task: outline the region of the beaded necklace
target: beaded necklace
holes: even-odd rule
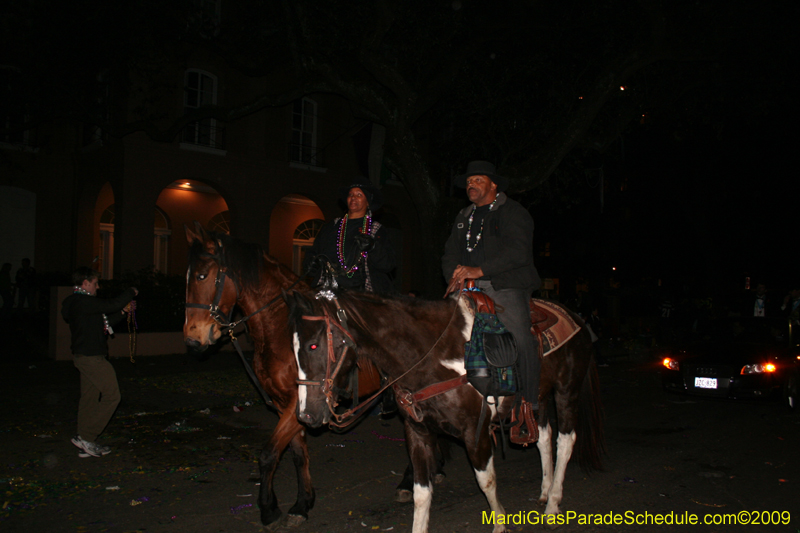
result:
[[[349,217],[346,213],[340,221],[338,229],[337,242],[337,255],[338,261],[345,274],[348,278],[352,278],[355,273],[359,268],[358,265],[359,261],[357,260],[348,269],[346,262],[344,246],[346,234],[347,224]],[[372,228],[372,220],[370,214],[365,214],[362,224],[361,233],[369,236]],[[366,259],[367,255],[366,251],[360,253],[361,258]]]
[[[113,328],[109,324],[106,314],[102,314],[104,325],[104,330],[105,334],[112,335],[114,334]],[[73,294],[81,294],[89,296],[95,296],[78,286],[74,286]]]
[[[482,237],[483,227],[484,229],[485,215],[481,222],[480,230],[476,236],[476,241],[474,246],[470,246],[471,231],[475,212],[476,212],[477,207],[474,203],[472,209],[469,219],[468,230],[466,236],[466,247],[467,251],[471,253],[478,245]],[[491,211],[497,202],[499,194],[498,194],[493,201],[489,207],[489,211]]]

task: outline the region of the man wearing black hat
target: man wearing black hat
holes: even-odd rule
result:
[[[496,173],[494,164],[484,161],[469,162],[466,174],[456,177],[455,185],[465,189],[472,204],[458,213],[446,246],[442,261],[443,274],[449,282],[447,293],[459,290],[465,279],[474,279],[476,285],[497,303],[498,317],[515,338],[519,355],[518,362],[523,381],[521,385],[522,395],[535,411],[538,407],[540,361],[538,357],[536,341],[530,330],[529,300],[532,292],[540,287],[541,281],[533,261],[533,220],[526,208],[506,195],[508,179]]]
[[[381,293],[389,293],[394,289],[388,274],[396,267],[395,252],[390,244],[386,230],[372,216],[372,212],[380,208],[382,204],[381,192],[367,180],[362,180],[339,190],[348,210],[345,216],[323,226],[306,256],[304,268],[307,269],[310,264],[318,256],[332,265],[338,288]],[[316,264],[310,274],[318,283],[322,281],[323,271],[320,265]]]

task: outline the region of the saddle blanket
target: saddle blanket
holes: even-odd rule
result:
[[[564,308],[550,301],[535,298],[531,298],[530,302],[531,328],[531,334],[536,335],[536,325],[541,332],[542,352],[545,356],[557,349],[579,332],[581,328]]]

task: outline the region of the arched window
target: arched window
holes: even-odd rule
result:
[[[169,221],[165,213],[159,208],[155,207],[154,230],[154,269],[164,274],[168,274],[169,243],[171,235],[171,231]]]
[[[293,238],[293,246],[292,269],[297,275],[302,275],[302,267],[305,257],[306,252],[311,246],[324,223],[322,219],[310,219],[300,224],[295,230]]]
[[[208,224],[208,229],[211,231],[223,233],[230,234],[230,214],[229,210],[225,210],[212,217]]]

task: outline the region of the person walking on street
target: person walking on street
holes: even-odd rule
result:
[[[80,457],[98,457],[110,453],[111,448],[96,443],[97,438],[107,426],[121,399],[120,390],[114,368],[108,360],[108,335],[113,335],[113,326],[122,320],[126,312],[131,312],[135,304],[132,300],[138,293],[137,288],[129,288],[119,297],[108,299],[97,297],[99,272],[87,267],[79,267],[73,274],[74,292],[62,302],[62,316],[69,325],[71,336],[71,349],[75,366],[80,373],[80,397],[77,421],[77,435],[72,438],[72,443],[81,450]]]

